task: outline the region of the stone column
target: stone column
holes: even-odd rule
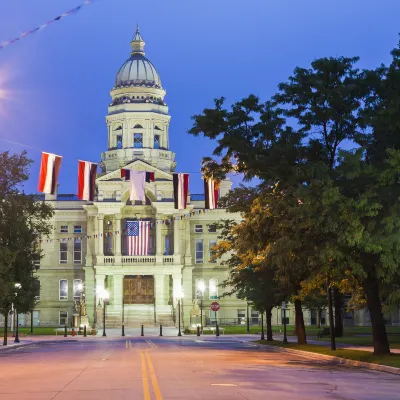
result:
[[[97,254],[100,256],[103,256],[104,254],[104,247],[103,230],[104,224],[103,226],[104,220],[104,214],[99,214],[97,218],[98,218],[98,250]]]
[[[165,299],[164,286],[165,275],[163,274],[156,274],[155,276],[154,274],[155,284],[155,293],[156,305],[159,306],[165,305]]]
[[[161,219],[157,218],[156,221],[156,255],[161,256],[162,254],[162,228]]]
[[[85,300],[88,318],[89,318],[89,326],[94,327],[95,326],[96,318],[95,314],[96,302],[95,281],[94,268],[87,266],[83,268],[85,272],[84,284],[85,292]]]
[[[120,310],[122,309],[123,295],[123,280],[124,276],[122,275],[115,275],[114,273],[113,277],[113,281],[114,287],[113,286],[114,296],[113,301],[115,311],[116,310]],[[122,314],[121,317],[122,319]]]
[[[181,288],[182,290],[182,276],[181,274],[177,274],[172,276],[173,280],[173,301],[175,306],[177,303],[176,296],[175,298],[176,293],[178,293]],[[185,293],[184,294],[185,296]]]
[[[121,233],[122,235],[121,228],[121,214],[115,214],[116,230],[117,232],[115,238],[115,256],[121,256]]]
[[[185,224],[185,245],[186,243],[185,250],[185,260],[184,264],[187,265],[192,265],[192,261],[191,244],[191,238],[190,223],[190,219],[186,219]]]
[[[92,255],[93,251],[92,247],[94,246],[93,239],[87,237],[86,240],[86,249],[85,266],[92,266],[93,262],[93,258]],[[87,220],[87,236],[91,236],[93,235],[92,226],[93,217],[88,215]]]
[[[96,281],[95,294],[95,302],[96,316],[95,314],[96,320],[96,327],[98,327],[102,326],[103,322],[101,321],[103,320],[102,315],[103,305],[101,301],[100,300],[102,291],[104,290],[105,286],[105,280],[106,276],[97,274],[95,276]]]
[[[185,327],[190,326],[190,310],[192,309],[193,293],[193,285],[192,272],[194,267],[190,266],[184,266],[182,273],[182,285],[184,293],[183,310],[183,323]],[[203,307],[203,319],[206,314],[206,308]],[[204,306],[204,301],[203,304]]]
[[[180,251],[180,219],[177,219],[181,217],[174,217],[174,256],[180,256],[181,252]]]
[[[161,220],[160,216],[157,216],[156,219],[156,263],[160,265],[164,264],[163,263],[162,244],[162,227]]]

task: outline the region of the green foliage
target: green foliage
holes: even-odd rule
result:
[[[225,98],[215,100],[215,109],[205,109],[202,114],[193,116],[194,124],[189,133],[206,137],[217,142],[212,156],[203,159],[203,172],[218,179],[224,178],[231,172],[242,173],[245,182],[257,177],[260,183],[255,186],[240,186],[220,202],[228,211],[241,213],[243,222],[225,227],[224,240],[217,255],[230,254],[227,263],[238,277],[230,275],[236,291],[259,287],[257,276],[297,300],[307,298],[306,287],[319,278],[319,290],[326,289],[325,281],[343,291],[354,287],[352,304],[368,306],[374,331],[375,351],[385,353],[389,351],[382,311],[382,304],[397,302],[399,285],[392,285],[399,279],[400,229],[400,153],[400,48],[392,51],[393,61],[389,67],[381,66],[374,71],[360,71],[354,67],[359,58],[323,58],[312,61],[310,68],[296,68],[288,80],[278,86],[279,92],[269,101],[262,103],[254,94],[233,104],[230,110],[224,107]],[[246,276],[249,288],[235,286],[236,281],[242,285],[240,276]],[[354,149],[345,151],[341,146],[345,142],[353,144]],[[244,275],[247,267],[254,275]]]
[[[33,309],[35,304],[35,297],[39,295],[37,280],[34,275],[35,269],[34,262],[42,256],[37,242],[41,236],[49,233],[51,228],[47,221],[51,216],[53,212],[52,208],[43,202],[38,201],[35,196],[21,193],[22,183],[28,179],[28,170],[31,163],[24,152],[19,155],[11,155],[7,152],[2,152],[0,156],[0,312],[4,314],[8,313],[13,303],[19,312],[27,312]],[[17,283],[21,285],[20,289],[15,287]]]

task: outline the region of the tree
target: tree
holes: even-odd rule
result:
[[[259,312],[266,313],[267,335],[267,341],[273,341],[272,326],[272,309],[277,306],[282,298],[282,294],[274,280],[274,271],[263,265],[254,264],[248,264],[249,260],[248,253],[240,253],[231,250],[236,249],[235,241],[238,239],[238,235],[232,234],[238,228],[238,224],[231,220],[227,220],[218,227],[223,229],[220,238],[222,239],[214,248],[212,254],[212,258],[224,258],[220,265],[227,265],[230,269],[229,277],[223,282],[222,287],[228,290],[222,296],[229,296],[236,293],[237,298],[246,300],[252,304]]]
[[[9,152],[2,152],[0,156],[0,253],[1,257],[0,266],[0,312],[5,316],[6,324],[13,303],[19,312],[30,312],[34,307],[35,299],[39,294],[37,290],[37,280],[34,275],[35,269],[34,262],[42,255],[37,243],[42,235],[48,235],[51,227],[47,221],[54,214],[51,207],[38,199],[35,195],[27,195],[20,192],[23,182],[27,180],[29,175],[28,171],[32,161],[26,157],[26,152],[19,154],[10,155]],[[7,345],[7,326],[4,332],[4,344]],[[21,289],[16,290],[16,283],[21,284]]]

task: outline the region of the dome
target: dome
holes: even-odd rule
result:
[[[131,57],[122,65],[117,74],[115,82],[115,86],[138,85],[144,84],[159,87],[161,87],[161,80],[153,64],[145,57],[144,48],[145,43],[137,27],[135,35],[131,42],[132,50]]]
[[[142,54],[138,53],[134,53],[122,66],[119,70],[116,77],[115,85],[118,86],[128,82],[133,81],[132,83],[139,83],[136,81],[147,81],[143,83],[146,83],[161,86],[161,81],[159,76],[153,64]]]

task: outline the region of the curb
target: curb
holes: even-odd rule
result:
[[[276,349],[280,351],[286,352],[303,356],[308,358],[315,359],[321,359],[335,362],[335,363],[344,365],[360,367],[372,370],[389,373],[397,375],[400,375],[400,368],[393,367],[377,364],[347,359],[339,357],[322,354],[301,350],[290,349],[284,348],[278,346],[274,346],[259,344],[259,346],[267,347],[272,349]]]

